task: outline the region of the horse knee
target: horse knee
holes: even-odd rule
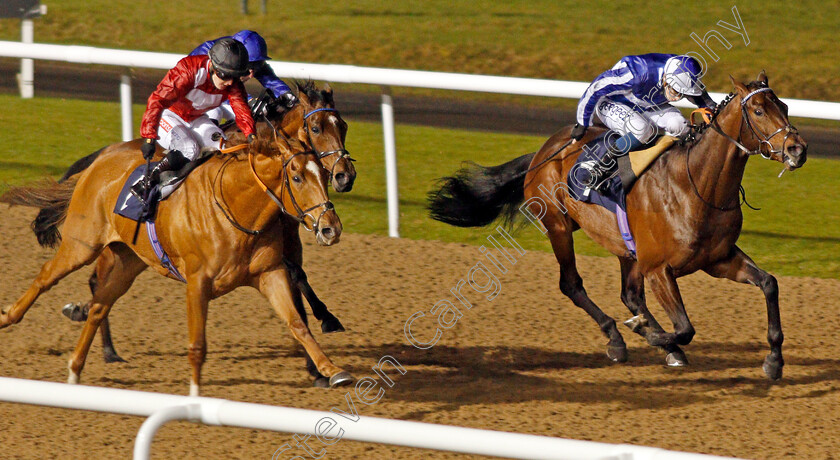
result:
[[[695,331],[692,325],[689,324],[688,326],[679,330],[675,331],[675,337],[677,344],[682,345],[688,345],[692,340],[695,334]]]
[[[559,288],[563,294],[570,298],[574,296],[582,290],[583,291],[582,280],[579,276],[571,277],[563,277],[562,275],[559,284]]]

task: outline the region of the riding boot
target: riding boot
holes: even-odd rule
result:
[[[598,160],[583,162],[580,166],[580,170],[576,176],[585,187],[600,191],[604,189],[605,185],[612,176],[617,168],[617,161],[619,157],[624,156],[632,150],[643,144],[632,133],[628,133],[616,139],[609,135],[605,137],[605,141],[596,144],[596,151],[592,156]]]
[[[131,193],[141,201],[141,203],[147,204],[146,201],[150,192],[155,186],[160,184],[162,174],[169,172],[176,172],[190,161],[178,150],[170,150],[152,169],[149,173],[148,181],[144,178],[136,182],[131,188]]]

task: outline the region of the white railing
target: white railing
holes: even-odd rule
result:
[[[348,65],[317,64],[269,61],[278,76],[285,78],[309,79],[345,83],[383,85],[382,104],[383,128],[389,223],[389,236],[399,237],[399,221],[396,152],[393,111],[393,105],[389,87],[398,86],[467,91],[488,92],[521,95],[579,99],[589,83],[567,81],[449,73],[363,67]],[[171,69],[183,55],[179,54],[96,48],[85,46],[73,46],[0,41],[0,56],[13,58],[53,60],[85,64],[100,64],[127,67]],[[783,99],[789,105],[789,116],[836,120],[840,120],[840,103],[795,99]],[[121,79],[120,87],[123,141],[134,138],[132,126],[130,78],[127,71]],[[726,95],[722,93],[710,93],[714,99],[719,101]],[[680,101],[674,104],[680,107],[692,107],[687,101]]]
[[[185,396],[0,377],[0,401],[148,417],[141,427],[135,440],[134,460],[145,460],[149,459],[151,442],[158,429],[168,421],[187,420],[210,425],[235,427],[304,434],[329,438],[333,443],[343,439],[472,454],[521,459],[592,460],[600,459],[699,460],[721,459],[726,457],[669,451],[658,448],[621,444],[610,444],[415,422],[363,416],[341,423],[342,417],[338,413],[246,403],[214,398]],[[316,426],[323,428],[325,417],[331,420],[328,431],[316,430]]]

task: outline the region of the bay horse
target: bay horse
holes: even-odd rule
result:
[[[344,147],[348,126],[336,108],[332,89],[328,85],[321,90],[309,79],[304,82],[295,82],[299,103],[289,110],[270,99],[264,104],[259,116],[255,119],[259,136],[273,136],[272,130],[286,138],[295,138],[311,146],[316,153],[320,164],[329,171],[332,187],[339,192],[347,192],[352,189],[356,176],[356,171],[349,153]],[[315,316],[321,323],[321,330],[326,333],[344,331],[344,327],[319,298],[310,285],[303,269],[302,245],[298,233],[290,230],[286,233],[285,256],[296,289],[305,296]],[[53,225],[64,210],[59,206],[43,207],[31,225],[42,246],[54,247],[58,244],[57,227]],[[105,363],[124,362],[115,349],[110,331],[110,323],[107,317],[99,325]],[[106,250],[100,257],[88,282],[92,293],[98,285],[100,273],[106,273],[113,269],[113,259]],[[102,152],[104,148],[76,161],[65,173],[59,183],[85,170]],[[68,303],[66,313],[71,319],[82,321],[86,319],[90,303]],[[245,138],[232,121],[223,126],[230,147],[245,143]],[[287,227],[297,226],[293,219],[285,217]]]
[[[350,384],[353,379],[350,374],[333,364],[320,348],[295,304],[292,282],[284,259],[287,232],[297,232],[297,226],[289,227],[281,216],[286,215],[313,231],[318,244],[331,245],[338,242],[343,227],[327,194],[327,172],[319,166],[316,154],[297,140],[259,138],[243,153],[216,155],[189,175],[176,193],[159,205],[156,218],[157,236],[176,268],[186,281],[189,340],[188,358],[192,368],[190,394],[199,395],[201,370],[206,354],[205,328],[209,301],[244,285],[259,290],[290,329],[320,374],[328,378],[331,386]],[[0,329],[19,322],[38,297],[68,274],[95,260],[104,251],[110,251],[113,269],[100,274],[81,336],[69,361],[69,383],[78,383],[93,336],[115,301],[127,291],[137,275],[150,266],[164,276],[175,278],[159,261],[151,244],[144,237],[132,243],[136,223],[112,212],[119,193],[130,172],[143,163],[139,150],[140,143],[136,140],[108,147],[84,172],[50,188],[38,189],[19,187],[10,189],[0,200],[11,204],[40,206],[43,198],[53,196],[58,203],[65,202],[64,236],[54,257],[44,265],[29,289],[10,308],[0,311]]]
[[[786,170],[793,170],[805,164],[807,145],[788,119],[786,106],[776,97],[763,70],[757,80],[745,85],[730,78],[735,89],[718,108],[713,119],[694,140],[675,147],[661,157],[637,181],[626,197],[628,219],[637,247],[635,258],[626,248],[613,213],[600,206],[577,201],[569,195],[566,179],[583,146],[569,142],[571,127],[565,127],[549,139],[538,152],[519,157],[503,165],[487,168],[475,165],[443,180],[440,189],[430,194],[431,217],[450,224],[467,227],[487,225],[501,215],[511,218],[524,209],[543,223],[560,267],[559,290],[595,320],[608,340],[607,357],[616,362],[627,361],[627,347],[613,320],[588,297],[576,267],[572,233],[579,229],[619,258],[622,279],[621,300],[635,316],[625,323],[654,346],[664,349],[668,366],[684,366],[688,362],[680,346],[690,343],[696,331],[687,316],[676,279],[700,270],[716,277],[759,286],[766,299],[770,353],[763,362],[763,370],[772,381],[783,376],[782,334],[776,278],[761,269],[736,245],[743,219],[739,203],[739,191],[747,160],[754,154],[783,163]],[[673,323],[674,333],[665,332],[646,307],[644,284],[645,279]],[[532,210],[535,199],[548,204],[541,216]],[[589,130],[585,142],[602,133],[604,129]]]

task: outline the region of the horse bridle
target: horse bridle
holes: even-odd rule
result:
[[[249,150],[249,164],[251,172],[259,186],[280,209],[283,214],[287,215],[302,225],[305,230],[317,232],[322,217],[329,211],[334,209],[333,203],[329,200],[306,209],[302,209],[295,198],[292,192],[287,167],[296,156],[301,155],[316,154],[315,150],[309,150],[296,153],[284,161],[282,168],[282,178],[283,186],[280,197],[279,197],[261,180],[256,171],[253,160],[254,154]],[[250,235],[261,235],[265,230],[252,230],[245,227],[238,223],[221,205],[215,195],[215,184],[214,187],[214,199],[216,204],[230,223],[239,230]],[[282,201],[282,196],[287,190],[296,214],[292,214],[287,211]],[[213,183],[215,183],[229,161],[235,157],[230,157],[220,169]],[[324,208],[317,218],[309,213],[321,207]],[[312,226],[307,226],[306,219],[307,215],[313,222]]]
[[[306,131],[308,143],[313,149],[319,159],[323,159],[331,155],[338,154],[338,157],[329,170],[330,176],[330,180],[332,180],[334,174],[334,170],[341,159],[346,157],[350,161],[356,161],[350,157],[349,151],[344,148],[334,150],[319,152],[312,141],[311,129],[309,125],[308,118],[314,114],[320,112],[334,112],[338,115],[338,109],[326,107],[314,109],[309,112],[304,114],[303,118],[304,126],[304,130]]]
[[[778,153],[785,157],[784,148],[788,139],[791,134],[798,134],[796,128],[792,126],[789,119],[786,124],[769,135],[765,135],[753,125],[746,107],[747,101],[753,96],[759,93],[768,92],[772,92],[771,88],[765,86],[749,93],[741,99],[740,108],[742,115],[741,125],[739,123],[739,138],[736,139],[724,132],[718,124],[716,115],[709,124],[715,131],[724,137],[749,156],[758,154],[765,159],[772,159],[773,153]],[[705,205],[717,210],[724,211],[732,210],[738,208],[742,204],[738,203],[730,207],[720,207],[706,201],[700,194],[692,178],[688,160],[691,150],[691,146],[689,146],[686,156],[686,168],[689,180],[695,193]],[[745,122],[755,138],[759,140],[759,145],[755,150],[751,150],[746,147],[739,141],[740,137],[741,127]],[[781,149],[773,149],[770,139],[784,131],[786,132]],[[734,92],[718,106],[718,113],[734,96]],[[765,155],[761,148],[766,143],[769,148],[769,152]],[[739,190],[744,193],[743,187]]]
[[[742,125],[745,121],[753,136],[759,141],[759,145],[754,151],[747,148],[740,142],[724,132],[717,123],[716,117],[711,124],[712,128],[731,142],[748,155],[759,155],[765,159],[772,159],[772,154],[780,154],[785,158],[784,149],[788,139],[793,134],[798,134],[798,130],[791,125],[789,118],[786,124],[767,136],[754,126],[750,116],[746,107],[748,100],[754,95],[765,92],[772,92],[771,88],[765,86],[749,93],[741,100],[740,107],[742,114]],[[773,149],[770,139],[783,132],[786,132],[780,149]],[[765,154],[761,147],[767,144],[769,151]],[[740,125],[739,127],[739,140],[740,138]]]

